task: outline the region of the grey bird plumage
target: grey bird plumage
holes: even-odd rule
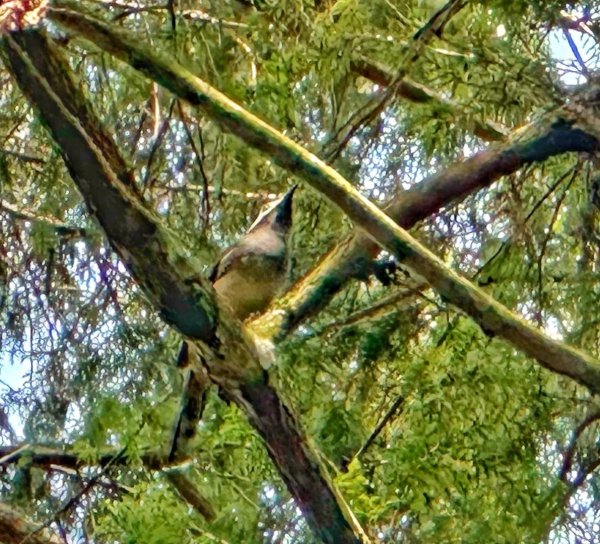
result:
[[[261,214],[240,241],[225,251],[215,266],[209,278],[213,283],[218,296],[231,308],[238,319],[243,320],[252,314],[264,310],[275,296],[279,293],[285,284],[287,253],[287,237],[292,221],[292,202],[296,185],[269,208]]]
[[[265,310],[270,303],[282,290],[285,284],[287,256],[287,239],[292,223],[292,199],[297,186],[293,186],[280,200],[275,202],[259,216],[244,236],[239,241],[224,252],[211,271],[209,278],[213,284],[220,304],[227,304],[237,318],[243,321],[252,314]],[[180,449],[180,438],[191,439],[204,410],[205,391],[209,385],[209,379],[205,368],[195,368],[190,361],[190,357],[200,357],[188,342],[183,342],[177,361],[178,366],[182,368],[187,367],[181,406],[170,449],[169,460],[174,461]]]

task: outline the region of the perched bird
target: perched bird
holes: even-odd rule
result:
[[[292,199],[297,186],[293,186],[281,199],[274,202],[264,211],[258,217],[241,240],[226,250],[211,271],[209,278],[213,283],[219,302],[228,305],[236,317],[242,321],[251,315],[265,310],[273,299],[280,293],[285,285],[287,262],[287,239],[292,223]],[[189,343],[183,342],[176,362],[181,369],[187,367],[181,406],[170,449],[169,460],[174,461],[180,449],[180,440],[182,436],[188,440],[192,438],[204,407],[204,394],[210,382],[205,369],[191,364],[190,358],[194,356],[200,357]]]
[[[242,321],[252,314],[264,310],[285,285],[287,254],[287,238],[292,222],[292,202],[296,185],[279,200],[271,204],[269,208],[261,213],[241,240],[226,250],[211,272],[209,278],[213,283],[218,296],[232,309],[235,316]]]

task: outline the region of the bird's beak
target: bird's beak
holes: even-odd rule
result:
[[[280,216],[281,214],[291,216],[291,210],[292,202],[295,190],[297,189],[298,185],[294,185],[282,198],[277,206],[277,208],[279,211],[278,215]]]
[[[276,211],[277,209],[275,220],[276,224],[277,223],[286,230],[290,228],[292,217],[292,202],[294,193],[298,186],[294,185],[284,196],[281,200],[277,206]]]
[[[289,205],[289,203],[291,203],[295,191],[298,187],[297,183],[285,194],[280,203],[280,205],[284,207]]]

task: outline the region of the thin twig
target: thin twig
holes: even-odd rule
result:
[[[174,0],[167,0],[167,4],[166,7],[169,14],[171,25],[171,29],[174,35],[176,31],[176,15],[175,11]]]
[[[561,469],[559,473],[559,477],[561,481],[568,483],[568,475],[571,470],[574,456],[578,441],[583,432],[593,423],[600,420],[600,409],[597,408],[586,416],[573,432],[569,445],[563,457],[563,461]]]
[[[154,158],[164,139],[169,129],[173,111],[176,101],[174,98],[170,105],[168,115],[161,125],[157,135],[154,140],[148,159],[146,167],[146,172],[141,186],[145,189],[150,188],[150,177]]]
[[[578,48],[575,43],[570,33],[570,32],[567,28],[563,28],[563,33],[575,58],[580,66],[583,74],[587,77],[591,76],[590,75],[589,71],[584,61],[579,52]]]
[[[400,311],[403,307],[397,304],[419,294],[419,291],[427,287],[427,283],[422,283],[410,288],[392,293],[391,295],[385,297],[368,307],[357,311],[342,319],[333,321],[326,324],[320,329],[318,334],[322,335],[334,330],[338,330],[344,327],[355,324],[365,319],[370,319],[382,313],[386,310],[393,311]]]
[[[391,99],[396,96],[404,78],[412,65],[418,58],[423,47],[435,36],[440,37],[445,27],[452,17],[462,9],[467,3],[463,0],[450,0],[444,6],[433,15],[425,25],[414,34],[412,42],[408,46],[403,59],[400,63],[400,67],[393,79],[380,97],[368,102],[351,115],[347,122],[335,132],[329,141],[330,144],[337,142],[344,131],[345,134],[337,144],[328,151],[323,151],[327,161],[333,161],[338,157],[351,139],[362,127],[371,122],[380,114]]]
[[[8,213],[16,219],[26,221],[31,221],[47,225],[56,230],[58,234],[68,234],[82,237],[86,237],[86,229],[63,223],[56,219],[51,217],[40,215],[33,211],[20,209],[4,200],[0,200],[0,209]]]
[[[399,396],[392,405],[365,442],[349,462],[345,463],[343,468],[347,467],[353,460],[363,456],[368,449],[374,442],[384,428],[400,408],[405,401],[405,397]]]
[[[114,463],[123,457],[128,447],[124,447],[106,464],[102,470],[88,481],[81,490],[70,499],[48,520],[43,524],[28,535],[20,544],[26,544],[36,534],[46,529],[51,525],[59,520],[60,516],[67,512],[78,503],[81,498],[86,495],[109,470]]]
[[[524,219],[523,224],[527,223],[539,208],[546,200],[563,182],[571,173],[574,176],[577,172],[578,165],[576,164],[559,177],[558,179],[533,206]],[[474,273],[473,278],[475,278],[481,274],[502,252],[513,240],[512,237],[503,242],[493,255],[485,262],[480,266],[478,270]]]
[[[538,290],[539,310],[538,323],[541,328],[543,325],[542,315],[543,307],[543,275],[542,273],[543,261],[546,251],[547,245],[552,235],[553,228],[565,198],[578,173],[578,168],[573,173],[562,193],[558,198],[551,218],[547,226],[547,233],[542,242],[537,260],[538,276]]]
[[[0,155],[5,155],[13,157],[21,161],[26,162],[38,164],[46,164],[47,160],[45,158],[37,156],[29,155],[22,153],[6,149],[0,149]]]
[[[189,142],[194,154],[198,166],[202,181],[202,198],[203,230],[207,229],[209,224],[211,208],[209,196],[209,181],[204,166],[205,157],[203,141],[201,135],[201,129],[199,128],[200,133],[201,149],[199,150],[194,139],[192,132],[189,126],[189,121],[185,113],[184,109],[180,100],[178,100],[177,103],[180,117],[182,122]]]

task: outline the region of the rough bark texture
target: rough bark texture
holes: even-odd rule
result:
[[[12,70],[21,89],[37,108],[60,148],[70,172],[86,202],[90,213],[98,219],[112,245],[129,268],[133,276],[168,323],[190,338],[200,342],[198,347],[205,352],[210,378],[220,386],[227,397],[238,404],[261,435],[288,488],[318,538],[327,543],[355,543],[363,540],[363,533],[342,499],[338,497],[303,436],[298,424],[288,408],[283,405],[274,389],[269,385],[251,346],[245,342],[240,323],[224,309],[217,310],[211,285],[201,276],[199,265],[191,260],[180,247],[176,236],[165,229],[160,222],[116,176],[106,155],[119,154],[113,144],[98,148],[98,137],[90,135],[100,123],[92,123],[84,129],[78,119],[64,104],[79,92],[69,77],[68,66],[56,52],[53,44],[38,34],[29,32],[7,39],[6,50]],[[31,59],[48,66],[43,78],[36,69]]]

